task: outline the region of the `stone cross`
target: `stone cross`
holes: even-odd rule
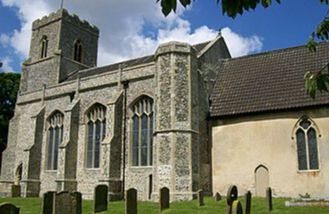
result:
[[[251,193],[249,190],[245,195],[245,214],[250,214],[251,208]]]
[[[272,197],[272,190],[269,186],[266,191],[266,199],[268,211],[272,211],[273,210]]]
[[[125,209],[125,213],[128,214],[137,214],[137,190],[133,188],[132,188],[128,190],[127,189],[126,194]]]
[[[204,202],[204,194],[203,190],[198,190],[197,193],[198,202],[198,206],[204,206],[205,205]]]

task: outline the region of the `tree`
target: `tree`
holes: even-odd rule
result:
[[[225,16],[225,14],[234,19],[238,14],[242,15],[244,11],[254,10],[259,4],[265,8],[269,7],[272,3],[272,0],[215,0],[217,4],[221,4],[222,12]],[[329,62],[325,67],[318,71],[310,71],[305,74],[305,87],[307,92],[310,96],[314,98],[317,91],[324,92],[322,91],[329,92]],[[316,51],[316,45],[319,40],[326,41],[324,40],[329,40],[329,9],[326,15],[316,28],[315,31],[310,34],[310,38],[306,46],[311,51]],[[166,16],[172,12],[176,12],[177,4],[177,0],[157,0],[157,2],[160,2],[163,14]],[[191,0],[179,0],[180,4],[184,7],[186,7],[191,4]],[[329,5],[329,0],[319,0],[321,4]],[[281,0],[274,0],[280,4]]]
[[[16,98],[19,86],[20,74],[16,73],[7,73],[1,72],[0,75],[0,152],[2,152],[6,147],[8,130],[9,124],[9,120],[13,117],[16,100]]]

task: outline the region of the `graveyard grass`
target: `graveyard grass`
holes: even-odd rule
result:
[[[217,203],[212,197],[205,197],[205,206],[199,207],[197,205],[197,200],[190,201],[186,202],[174,202],[170,204],[170,208],[161,213],[168,214],[192,213],[203,214],[226,213],[226,200],[224,199]],[[311,213],[320,214],[329,214],[329,207],[285,207],[284,202],[288,199],[278,198],[273,198],[273,209],[272,214],[307,214]],[[20,210],[20,214],[36,214],[41,213],[41,208],[42,198],[0,198],[0,203],[9,202],[21,208]],[[266,204],[265,199],[261,198],[252,198],[251,207],[251,213],[256,214],[267,214],[269,213],[266,208]],[[158,203],[146,202],[138,202],[138,213],[144,214],[145,213],[150,214],[155,213],[159,213],[159,207]],[[109,202],[108,211],[104,212],[99,212],[99,214],[123,214],[125,209],[124,208],[124,202]],[[83,214],[89,214],[93,213],[93,202],[84,200],[82,204]],[[244,198],[239,198],[243,205],[244,207]]]

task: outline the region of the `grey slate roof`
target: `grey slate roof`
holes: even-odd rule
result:
[[[273,51],[237,58],[230,59],[224,62],[222,69],[220,70],[213,90],[211,96],[211,108],[210,117],[221,117],[260,112],[282,110],[323,105],[329,106],[329,93],[317,93],[316,98],[313,100],[306,92],[304,86],[304,74],[308,71],[318,71],[329,63],[329,42],[323,42],[317,48],[316,52],[312,53],[304,46]]]
[[[154,60],[155,55],[150,55],[146,56],[121,62],[105,66],[92,68],[79,71],[80,72],[74,72],[67,77],[66,81],[77,79],[78,75],[81,78],[87,77],[89,76],[98,75],[104,73],[118,70],[120,64],[124,65],[124,67],[130,67],[147,63],[153,62],[155,59]],[[202,49],[206,47],[206,45],[210,43],[210,41],[208,41],[203,43],[197,44],[193,46],[198,54]]]

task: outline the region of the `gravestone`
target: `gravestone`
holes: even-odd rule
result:
[[[273,210],[272,197],[272,190],[269,186],[266,191],[266,199],[268,211],[272,211]]]
[[[197,192],[198,206],[204,206],[204,194],[203,190],[198,190]]]
[[[42,214],[52,214],[53,212],[54,199],[56,192],[50,191],[43,194],[42,210]]]
[[[108,208],[108,186],[106,185],[98,185],[95,187],[94,194],[94,211],[95,213],[98,212],[106,211]]]
[[[77,192],[72,193],[63,191],[55,195],[55,214],[81,214],[82,212],[82,198],[81,193]]]
[[[10,203],[1,203],[0,206],[0,213],[3,214],[19,214],[20,212],[20,208],[19,208],[14,205]]]
[[[250,214],[251,208],[251,193],[249,190],[245,195],[245,214]]]
[[[231,185],[228,190],[226,199],[227,205],[227,214],[231,214],[232,212],[232,205],[235,200],[237,200],[238,196],[238,190],[236,186],[235,185]]]
[[[125,212],[127,214],[137,214],[137,190],[133,188],[130,189],[126,191],[126,195]]]
[[[169,208],[170,197],[170,193],[168,188],[166,187],[164,187],[160,189],[160,211],[162,211]]]
[[[21,193],[21,187],[22,186],[18,185],[13,184],[11,187],[11,191],[12,197],[20,197]]]
[[[222,198],[220,194],[221,193],[216,192],[215,197],[215,201],[220,201]]]
[[[230,213],[235,214],[243,214],[243,211],[242,206],[239,200],[235,200],[234,202],[233,200],[232,207],[232,212]]]

